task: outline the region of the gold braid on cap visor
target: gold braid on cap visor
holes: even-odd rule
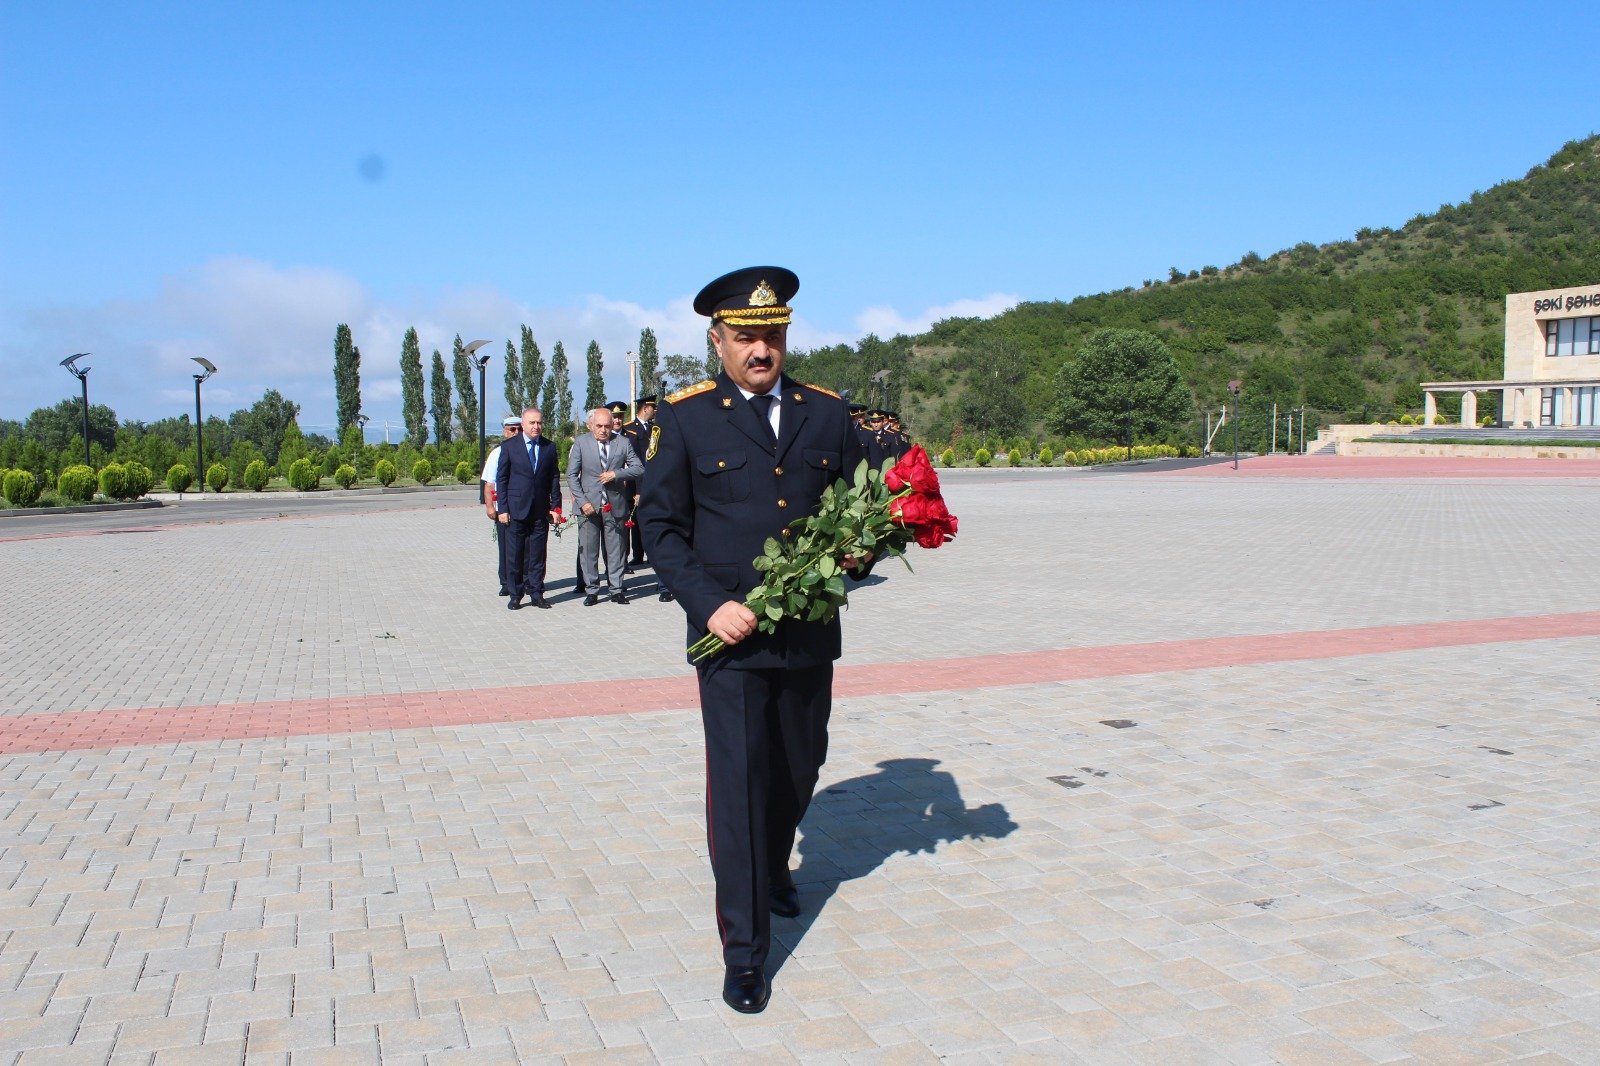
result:
[[[791,320],[792,309],[786,305],[765,307],[732,308],[715,311],[712,318],[733,326],[762,326],[778,324],[788,324]]]

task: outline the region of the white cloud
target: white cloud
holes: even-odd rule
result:
[[[899,334],[914,335],[925,331],[936,322],[949,318],[968,317],[989,318],[1020,303],[1020,297],[1012,294],[995,293],[978,299],[962,299],[943,305],[926,308],[921,313],[906,317],[890,306],[882,305],[867,308],[856,316],[855,323],[861,335],[874,334],[884,340]]]
[[[223,414],[250,404],[272,387],[302,405],[301,425],[326,431],[333,421],[332,352],[335,324],[347,322],[362,353],[362,407],[377,427],[400,424],[399,352],[406,328],[417,327],[426,369],[435,348],[449,358],[453,337],[490,339],[486,407],[492,421],[504,406],[502,381],[505,339],[517,340],[522,323],[531,327],[548,365],[556,340],[564,341],[578,403],[584,398],[586,345],[596,339],[605,355],[608,398],[627,396],[627,352],[635,348],[642,328],[654,328],[661,352],[699,356],[704,350],[705,320],[693,312],[688,294],[656,308],[597,294],[569,307],[536,307],[492,288],[470,288],[381,300],[359,281],[330,268],[276,265],[242,257],[225,257],[163,279],[152,295],[107,300],[95,305],[9,308],[0,338],[0,358],[9,386],[1,417],[22,418],[34,408],[77,394],[77,383],[52,364],[67,353],[93,351],[90,401],[109,405],[123,418],[152,420],[193,410],[193,356],[205,356],[217,364],[220,372],[203,386],[206,412]],[[853,336],[798,317],[789,334],[796,349],[853,342],[862,334],[916,333],[942,317],[994,314],[1018,302],[1015,296],[998,294],[934,307],[907,318],[890,307],[872,307],[858,314]]]

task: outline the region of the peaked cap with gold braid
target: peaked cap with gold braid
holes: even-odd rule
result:
[[[799,278],[791,271],[780,267],[765,266],[740,269],[721,276],[704,287],[696,297],[693,306],[697,313],[734,326],[746,327],[788,324],[793,314],[788,304],[799,288]]]

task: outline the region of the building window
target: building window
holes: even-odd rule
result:
[[[1542,389],[1541,394],[1539,425],[1544,426],[1553,426],[1555,422],[1555,389]]]
[[[1583,317],[1546,320],[1546,356],[1551,357],[1596,354],[1600,354],[1600,316]]]

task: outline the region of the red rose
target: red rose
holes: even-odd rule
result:
[[[896,521],[910,529],[918,544],[925,548],[937,548],[956,535],[958,523],[956,517],[950,513],[940,495],[913,494],[894,501],[891,505],[891,515]]]
[[[631,519],[629,519],[624,522],[624,528],[634,528],[636,523]]]
[[[608,502],[603,505],[601,509],[602,513],[610,513],[612,510],[612,505]]]
[[[926,452],[921,445],[914,445],[885,475],[885,486],[892,492],[900,492],[908,486],[917,494],[938,495],[941,490],[939,480]]]

